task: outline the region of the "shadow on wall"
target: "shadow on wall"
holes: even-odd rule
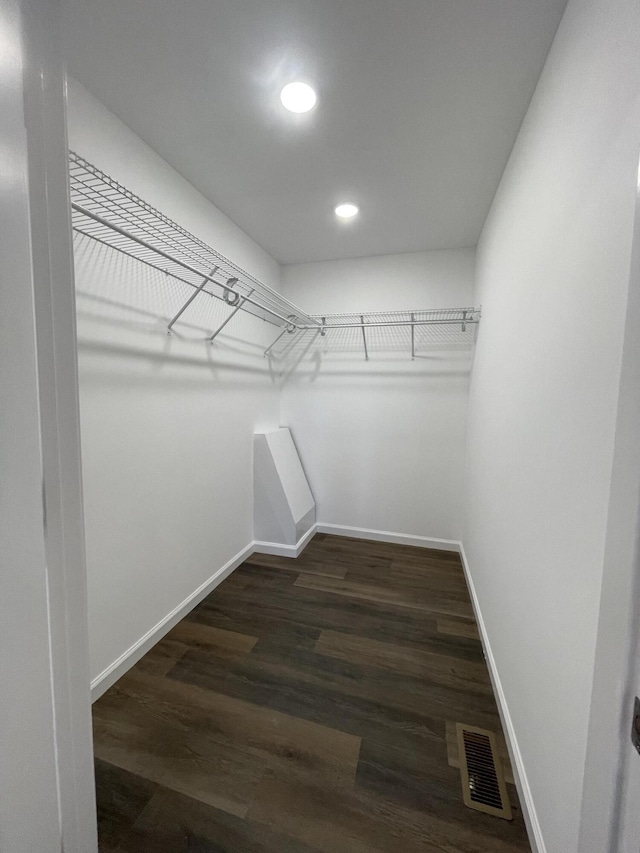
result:
[[[407,325],[366,328],[366,360],[362,328],[327,328],[324,336],[314,329],[284,333],[273,322],[242,311],[232,316],[233,308],[205,291],[197,295],[168,333],[168,325],[195,291],[192,287],[113,248],[79,235],[74,236],[79,351],[86,355],[83,368],[117,375],[119,366],[131,382],[131,368],[137,363],[146,379],[173,380],[179,375],[181,381],[229,381],[242,377],[243,382],[252,376],[276,386],[289,381],[312,384],[321,376],[445,378],[469,377],[477,325],[417,325],[413,337],[413,359],[411,330]],[[212,343],[209,338],[232,315],[231,319]]]
[[[169,332],[167,328],[171,320],[195,291],[184,283],[118,251],[81,235],[74,235],[74,248],[79,352],[148,364],[158,373],[165,367],[200,368],[207,370],[210,379],[220,379],[220,373],[256,374],[276,384],[278,378],[264,352],[277,329],[271,322],[239,311],[212,343],[208,338],[231,314],[233,309],[221,300],[205,292],[198,294]]]
[[[415,377],[456,376],[469,376],[478,326],[468,326],[464,332],[460,326],[415,326],[413,358],[411,328],[394,326],[366,328],[366,352],[361,328],[327,329],[324,337],[316,330],[291,333],[285,343],[270,355],[269,360],[283,382],[298,381],[313,383],[320,376],[343,376],[374,377],[407,375]]]

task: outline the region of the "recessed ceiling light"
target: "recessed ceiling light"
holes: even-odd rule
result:
[[[308,84],[301,82],[293,82],[288,84],[282,89],[280,97],[281,101],[285,108],[295,113],[302,113],[310,111],[316,104],[317,97],[315,91]]]
[[[357,215],[359,211],[359,207],[354,204],[350,203],[339,204],[335,209],[335,214],[339,217],[343,219],[349,219]]]

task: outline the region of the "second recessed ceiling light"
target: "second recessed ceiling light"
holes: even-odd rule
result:
[[[357,215],[359,211],[359,209],[357,205],[350,203],[344,203],[339,205],[335,209],[335,213],[339,218],[344,219],[350,219]]]
[[[317,97],[315,92],[312,87],[305,83],[301,82],[292,82],[284,87],[281,92],[281,101],[285,108],[295,113],[302,113],[310,111],[316,104]]]

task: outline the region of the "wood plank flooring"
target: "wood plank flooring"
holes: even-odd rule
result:
[[[93,705],[100,850],[104,853],[445,853],[522,853],[530,850],[514,786],[508,784],[515,817],[510,823],[463,806],[455,725],[457,721],[497,731],[506,779],[513,779],[459,557],[451,553],[317,534],[298,560],[256,554],[243,564]]]

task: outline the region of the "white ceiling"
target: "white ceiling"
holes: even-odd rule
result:
[[[66,51],[70,73],[281,263],[289,263],[475,245],[567,0],[65,0]],[[295,78],[312,82],[318,91],[318,107],[305,117],[287,113],[278,102],[281,87]],[[358,202],[362,213],[348,225],[336,221],[332,208],[344,199]]]

